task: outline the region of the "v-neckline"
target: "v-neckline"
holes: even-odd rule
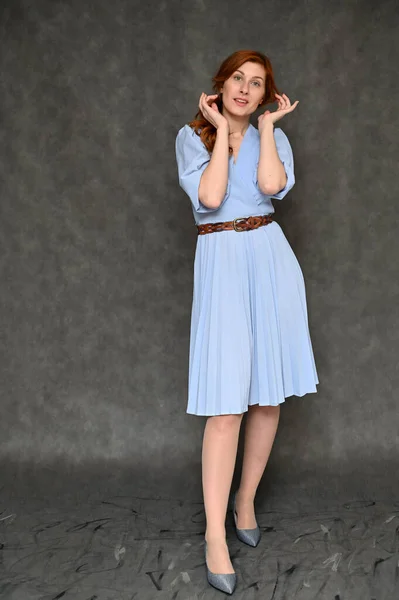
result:
[[[236,165],[239,158],[241,152],[242,146],[243,145],[249,130],[252,126],[250,122],[246,130],[243,137],[239,148],[238,151],[236,160],[234,160],[234,154],[231,155],[232,160],[232,164],[235,166]]]

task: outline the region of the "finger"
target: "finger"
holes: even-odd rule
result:
[[[206,101],[206,95],[204,92],[201,96],[200,103],[202,107],[203,107],[207,106]]]
[[[291,104],[291,103],[287,95],[283,94],[283,96],[288,106],[292,105]]]
[[[204,97],[201,104],[201,110],[204,117],[209,121],[210,119],[210,111],[212,110],[210,106],[207,103]]]
[[[217,97],[218,95],[219,94],[216,94],[212,95],[207,95],[206,97],[206,101],[208,104],[213,101],[213,99]]]
[[[287,109],[286,110],[287,113],[292,112],[297,106],[299,102],[300,101],[296,101],[294,104]]]
[[[207,111],[208,105],[206,103],[204,98],[202,98],[199,106],[202,113],[205,117],[205,115]]]
[[[204,107],[208,107],[208,96],[205,94],[204,93],[202,100],[202,102]]]
[[[285,106],[286,102],[284,98],[282,98],[284,97],[277,94],[278,100],[279,107],[280,106]]]

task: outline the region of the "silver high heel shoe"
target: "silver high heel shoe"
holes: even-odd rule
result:
[[[221,591],[231,595],[234,591],[237,583],[237,578],[236,573],[222,574],[213,573],[209,570],[206,559],[207,553],[207,543],[205,540],[205,561],[207,573],[207,579],[209,584],[213,587]]]
[[[232,503],[232,507],[235,526],[237,536],[239,540],[248,545],[252,547],[256,547],[261,539],[261,534],[259,526],[253,529],[239,529],[237,526],[236,500],[237,491],[233,495]]]

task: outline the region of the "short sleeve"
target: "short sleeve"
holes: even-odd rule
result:
[[[280,128],[274,128],[274,136],[277,152],[282,163],[283,163],[287,178],[286,184],[284,188],[275,194],[268,197],[282,200],[290,190],[295,185],[294,165],[293,152],[287,136]],[[257,162],[254,174],[254,183],[258,188],[257,173],[258,164]]]
[[[204,213],[219,210],[221,205],[216,208],[210,208],[203,205],[199,200],[198,193],[201,176],[210,161],[210,155],[208,151],[200,138],[190,126],[186,124],[178,132],[175,145],[179,184],[189,197],[195,210],[200,213]],[[226,192],[222,204],[226,201],[230,190],[230,180],[227,185]]]

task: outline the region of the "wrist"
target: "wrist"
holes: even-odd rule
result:
[[[222,136],[223,135],[229,134],[229,127],[227,122],[225,123],[223,123],[218,126],[217,129],[216,133],[218,134],[219,132]]]
[[[264,121],[261,126],[260,130],[260,134],[261,133],[265,131],[269,131],[269,132],[274,130],[274,123],[271,121]]]

